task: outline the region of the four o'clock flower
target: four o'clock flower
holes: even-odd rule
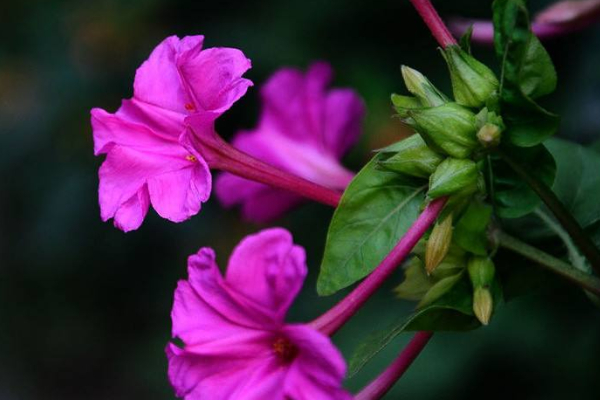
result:
[[[203,248],[188,260],[188,280],[180,281],[175,293],[172,315],[173,326],[172,334],[183,341],[183,348],[170,343],[166,350],[169,361],[169,378],[178,396],[188,400],[288,400],[350,400],[350,395],[340,387],[345,371],[345,364],[341,355],[326,335],[306,325],[284,323],[286,312],[302,286],[307,271],[304,249],[293,244],[290,232],[275,227],[245,238],[232,253],[224,279],[215,262],[215,254],[211,249]]]
[[[98,108],[91,110],[95,155],[108,154],[99,171],[99,200],[102,220],[114,218],[114,225],[125,231],[136,229],[140,226],[151,204],[160,216],[175,222],[180,222],[196,214],[211,193],[211,175],[205,160],[193,155],[179,143],[179,137],[185,129],[184,121],[187,116],[204,113],[219,116],[244,94],[252,82],[241,77],[250,67],[250,62],[240,50],[229,48],[215,48],[203,49],[203,36],[189,36],[182,39],[172,35],[158,45],[137,71],[135,78],[133,98],[123,101],[121,106],[114,115]]]
[[[263,107],[258,127],[252,130],[239,132],[234,138],[232,144],[237,148],[267,163],[330,189],[344,190],[354,174],[342,166],[339,160],[358,139],[364,114],[363,102],[355,92],[349,89],[327,89],[332,77],[332,70],[328,64],[320,62],[311,65],[305,74],[296,69],[284,68],[275,73],[261,89]],[[242,178],[226,172],[218,177],[216,185],[217,196],[225,206],[241,205],[244,217],[257,222],[265,222],[274,219],[303,200],[300,196]]]

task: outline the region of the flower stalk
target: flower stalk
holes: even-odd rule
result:
[[[292,192],[307,198],[336,208],[341,198],[342,193],[309,181],[300,177],[270,165],[248,154],[237,149],[225,141],[218,134],[214,133],[210,135],[198,135],[196,139],[200,141],[202,154],[210,168],[222,170],[247,179]]]
[[[450,32],[429,0],[411,0],[411,2],[423,20],[430,30],[432,34],[442,48],[458,44]]]
[[[416,333],[408,344],[394,361],[375,379],[358,393],[354,398],[356,400],[376,400],[382,398],[403,375],[427,344],[433,335],[433,332],[426,332],[422,331]]]
[[[328,335],[332,335],[344,325],[360,308],[411,252],[414,247],[440,214],[448,198],[443,197],[435,200],[428,204],[424,210],[402,238],[392,250],[372,273],[359,284],[356,288],[337,304],[328,311],[310,323],[312,327]]]

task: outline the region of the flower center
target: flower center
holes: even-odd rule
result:
[[[195,111],[195,106],[191,103],[186,103],[184,106],[184,108],[188,111]]]
[[[196,162],[197,162],[197,158],[194,156],[192,155],[188,155],[184,158],[189,161],[193,163]]]
[[[287,339],[288,338],[280,337],[273,342],[272,346],[275,353],[283,362],[288,363],[292,362],[298,353],[298,348]]]

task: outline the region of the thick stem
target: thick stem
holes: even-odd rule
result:
[[[550,210],[564,229],[565,229],[582,253],[588,260],[593,269],[600,274],[600,253],[598,249],[586,234],[579,224],[558,198],[554,192],[545,184],[529,173],[529,170],[515,159],[511,157],[505,152],[501,150],[497,150],[501,157],[537,194]]]
[[[413,5],[431,32],[434,37],[442,48],[458,44],[450,32],[429,0],[410,0]]]
[[[360,391],[354,398],[356,400],[376,400],[382,398],[402,376],[424,348],[433,335],[433,332],[417,332],[406,347],[402,350],[398,357],[375,379],[367,386]]]
[[[295,193],[312,200],[335,207],[339,204],[342,193],[309,181],[280,169],[267,164],[235,148],[215,134],[207,138],[200,138],[202,145],[202,155],[211,168],[223,170],[241,177]]]
[[[493,239],[497,242],[499,246],[505,248],[523,256],[528,259],[535,262],[542,267],[551,271],[559,275],[589,291],[600,296],[600,279],[585,273],[575,268],[569,264],[544,252],[539,249],[528,244],[499,230],[492,233]]]
[[[332,335],[350,319],[401,263],[409,254],[417,243],[440,214],[448,198],[443,197],[435,200],[428,204],[424,210],[402,238],[392,250],[370,275],[365,278],[358,286],[337,304],[328,311],[309,324],[326,335]]]

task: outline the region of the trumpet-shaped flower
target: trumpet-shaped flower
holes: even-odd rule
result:
[[[200,113],[220,115],[244,94],[252,83],[241,76],[250,68],[250,62],[238,49],[224,48],[203,49],[203,36],[189,36],[182,39],[172,35],[158,45],[136,72],[133,98],[123,101],[120,108],[113,115],[97,107],[91,111],[95,155],[108,154],[99,171],[99,201],[102,219],[106,221],[113,218],[115,226],[125,231],[136,229],[140,226],[151,204],[160,216],[174,222],[180,222],[197,213],[211,193],[211,175],[206,161],[191,154],[180,144],[179,138],[185,129],[184,121],[187,116]]]
[[[261,89],[263,107],[258,126],[255,130],[239,132],[234,138],[232,144],[239,149],[269,164],[331,189],[343,190],[353,177],[353,173],[342,166],[339,160],[359,138],[364,109],[360,96],[350,89],[327,89],[332,77],[330,65],[320,62],[310,66],[306,74],[296,69],[286,68],[275,73]],[[225,206],[241,205],[243,215],[248,219],[259,222],[266,222],[277,217],[303,200],[297,195],[244,179],[225,172],[217,180],[216,187],[217,195]]]
[[[345,361],[327,336],[306,325],[284,323],[284,316],[301,287],[307,271],[304,249],[293,244],[290,232],[276,227],[245,238],[232,253],[224,279],[215,262],[215,254],[211,249],[203,248],[188,260],[188,280],[179,282],[175,294],[172,316],[173,325],[172,334],[183,342],[183,348],[171,343],[166,350],[169,362],[168,375],[177,395],[187,400],[289,400],[350,400],[350,395],[340,387],[345,371]]]

